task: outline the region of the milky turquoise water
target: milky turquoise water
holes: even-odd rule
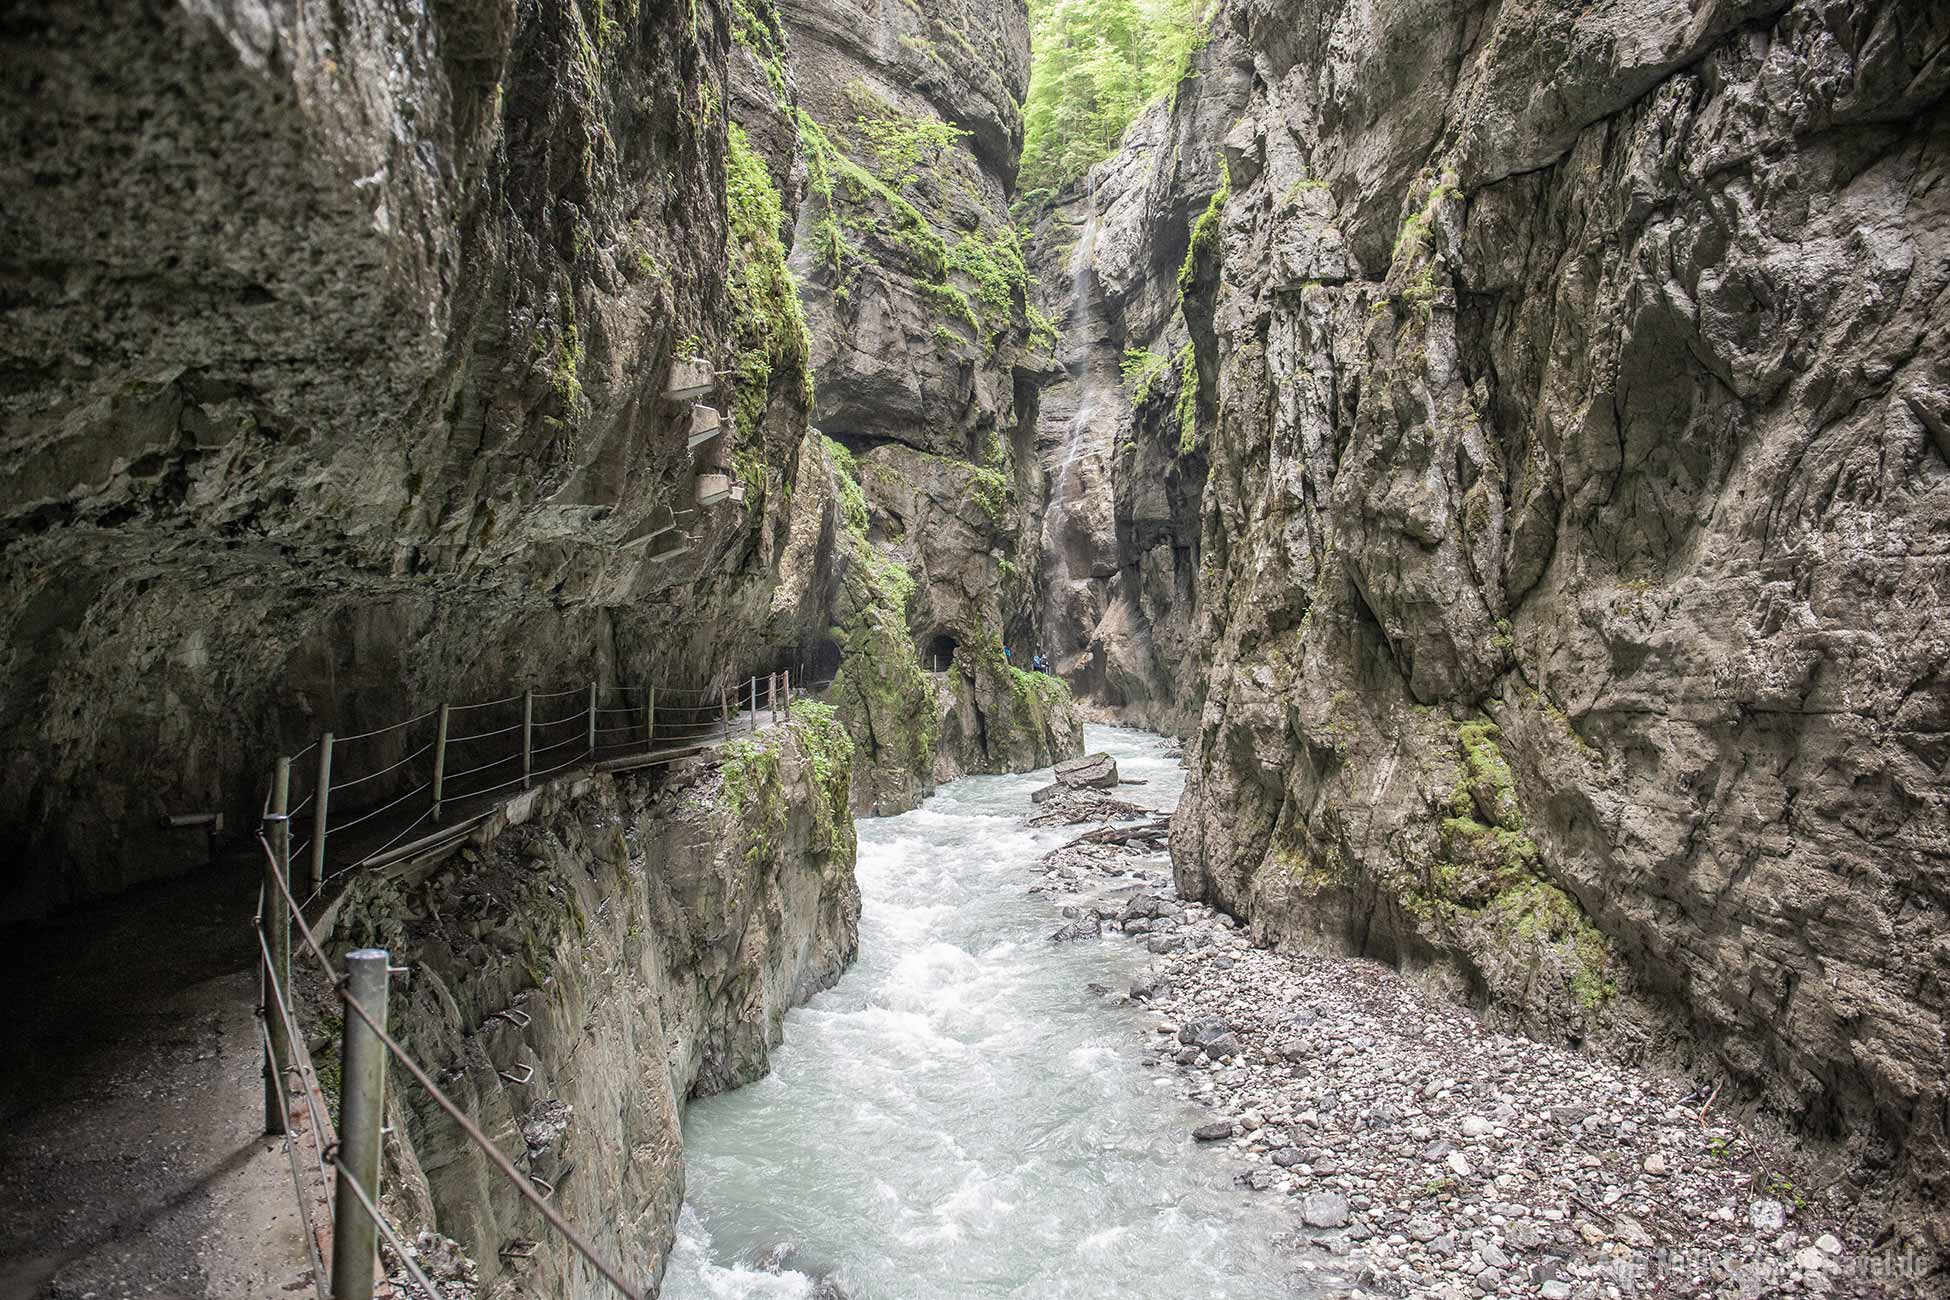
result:
[[[691,1104],[685,1122],[688,1203],[662,1295],[669,1300],[797,1300],[829,1274],[856,1300],[1226,1299],[1298,1296],[1269,1243],[1281,1227],[1263,1201],[1231,1187],[1232,1159],[1191,1145],[1187,1131],[1206,1116],[1184,1100],[1173,1071],[1142,1066],[1144,1016],[1084,989],[1093,980],[1121,992],[1150,959],[1140,944],[1120,938],[1056,945],[1045,937],[1062,923],[1047,900],[1026,895],[1036,859],[1078,831],[1030,831],[1020,824],[1048,773],[963,779],[901,817],[861,820],[858,873],[864,898],[860,959],[838,986],[790,1014],[771,1075],[747,1088]],[[1120,794],[1164,808],[1176,802],[1183,776],[1158,738],[1127,729],[1091,727],[1087,744],[1116,754],[1124,775],[1149,781]],[[796,1246],[795,1272],[761,1273],[753,1264],[780,1242]]]

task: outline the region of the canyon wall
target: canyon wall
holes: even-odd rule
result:
[[[858,6],[794,0],[779,6],[780,38],[754,23],[741,38],[767,71],[765,84],[796,122],[806,178],[791,252],[811,333],[811,365],[818,379],[812,413],[840,482],[842,531],[836,565],[839,592],[828,640],[839,661],[831,696],[860,746],[855,805],[886,814],[914,806],[937,782],[965,772],[1026,770],[1081,751],[1081,737],[1062,682],[1026,673],[1043,477],[1033,449],[1035,373],[1055,337],[1029,310],[1029,271],[1008,204],[1022,137],[1020,106],[1028,73],[1027,13],[1021,2]]]
[[[833,122],[831,140],[797,102],[785,28],[770,7],[446,0],[409,14],[357,0],[341,13],[225,2],[130,13],[39,3],[16,9],[0,36],[0,120],[19,145],[1,164],[0,263],[9,287],[0,332],[0,727],[7,777],[0,798],[0,918],[29,915],[192,865],[201,844],[157,828],[167,813],[222,811],[232,828],[254,826],[272,756],[456,703],[596,682],[705,693],[844,639],[864,664],[863,607],[907,654],[899,691],[868,700],[861,666],[837,687],[863,749],[861,806],[910,804],[935,772],[1044,762],[1065,740],[1061,691],[981,668],[930,681],[915,651],[939,630],[987,646],[1027,602],[1031,567],[1012,560],[1026,501],[1041,501],[1032,456],[1014,457],[1016,358],[1027,348],[1019,254],[1005,213],[1027,50],[1020,7],[983,8],[867,42],[887,63],[846,64],[847,14],[799,14],[809,104]],[[889,566],[859,562],[819,438],[808,436],[816,367],[827,390],[816,410],[862,456],[950,504],[957,535],[926,557],[877,509],[875,547],[917,579],[910,605]],[[877,267],[872,232],[834,218],[880,201],[848,149],[884,170],[918,164],[940,187]],[[693,449],[690,402],[665,396],[674,361],[694,354],[712,363],[723,433]],[[852,271],[844,284],[801,249],[814,333],[785,260],[799,226]],[[865,716],[892,700],[913,734],[887,746]],[[987,712],[938,760],[939,717]],[[701,506],[700,475],[722,472],[743,491]],[[810,520],[791,500],[804,476],[833,513]],[[919,333],[898,356],[881,334],[895,318]],[[355,765],[362,771],[400,757],[383,743]]]
[[[828,708],[806,705],[792,724],[731,745],[721,768],[690,763],[665,780],[589,776],[536,791],[524,822],[428,871],[397,880],[361,876],[341,908],[336,944],[382,943],[412,976],[392,997],[393,1029],[448,1093],[522,1171],[552,1187],[555,1203],[606,1258],[634,1278],[659,1278],[674,1240],[684,1186],[681,1116],[685,1100],[745,1084],[765,1072],[786,1010],[837,980],[856,951],[860,905],[849,798],[851,742]],[[419,1088],[407,1083],[391,1091],[395,1135],[386,1142],[388,1198],[399,1222],[454,1238],[475,1261],[483,1295],[577,1300],[613,1294]],[[332,990],[320,990],[320,1012],[335,1013]]]
[[[1188,78],[1170,99],[1152,105],[1128,128],[1119,151],[1040,210],[1031,248],[1044,310],[1063,324],[1059,354],[1043,376],[1036,443],[1047,473],[1047,504],[1041,518],[1041,595],[1036,638],[1056,673],[1125,721],[1178,735],[1188,734],[1197,717],[1197,653],[1193,642],[1198,596],[1200,508],[1207,458],[1200,436],[1198,362],[1179,286],[1194,224],[1223,182],[1218,155],[1210,146],[1244,106],[1249,81],[1242,69],[1209,57],[1199,78]]]
[[[1929,3],[1288,4],[1243,0],[1223,6],[1172,105],[1137,125],[1089,211],[1115,213],[1124,177],[1157,166],[1141,226],[1107,266],[1104,222],[1092,268],[1104,304],[1141,268],[1110,348],[1192,341],[1193,448],[1204,459],[1193,654],[1176,679],[1198,683],[1189,786],[1172,834],[1179,888],[1247,918],[1261,940],[1359,952],[1426,972],[1513,1029],[1680,1064],[1844,1147],[1849,1178],[1918,1238],[1950,1241],[1945,985],[1950,971],[1950,624],[1950,352],[1945,290],[1950,277],[1950,14]],[[1168,268],[1183,250],[1181,324],[1155,334]],[[1218,147],[1223,184],[1186,180],[1185,149]],[[1124,562],[1098,527],[1092,573]]]
[[[278,11],[240,2],[124,11],[51,4],[15,8],[0,39],[0,119],[18,145],[1,164],[0,256],[9,288],[0,333],[0,618],[5,627],[0,916],[29,913],[187,865],[198,846],[154,829],[162,813],[215,810],[252,827],[271,754],[294,752],[324,729],[359,732],[432,706],[595,680],[705,688],[736,678],[826,619],[814,600],[774,599],[783,507],[804,435],[808,359],[777,242],[753,242],[748,204],[727,206],[725,8],[439,3],[410,12],[356,3]],[[688,404],[663,397],[673,358],[694,351],[728,372],[706,400],[735,415],[719,443],[692,453]],[[694,475],[722,463],[751,484],[743,505],[695,506]],[[657,561],[643,537],[682,510],[688,550]]]

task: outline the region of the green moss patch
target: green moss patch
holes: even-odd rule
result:
[[[727,293],[733,312],[736,344],[734,422],[742,440],[752,440],[769,402],[775,375],[797,375],[799,400],[809,408],[814,397],[809,363],[811,343],[796,284],[788,265],[780,233],[784,221],[783,204],[763,158],[751,147],[744,131],[734,122],[727,127]]]
[[[850,799],[854,745],[834,706],[810,699],[793,706],[791,726],[810,758],[817,797],[814,802],[813,848],[822,854],[844,848],[850,855],[856,840],[851,816]]]

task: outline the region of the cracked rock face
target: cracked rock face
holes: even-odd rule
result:
[[[1195,638],[1203,689],[1173,846],[1180,889],[1247,917],[1259,938],[1366,952],[1446,980],[1497,1019],[1539,1035],[1683,1060],[1845,1144],[1860,1183],[1913,1232],[1941,1247],[1946,1232],[1945,979],[1950,973],[1950,788],[1945,781],[1950,580],[1949,132],[1950,17],[1927,3],[1676,4],[1230,5],[1172,112],[1182,120],[1238,77],[1249,91],[1220,135],[1231,188],[1181,315],[1198,357],[1205,476]],[[1186,212],[1161,209],[1135,236],[1163,250],[1186,248]]]
[[[704,453],[758,467],[747,502],[690,517],[691,551],[666,564],[627,544],[695,497],[686,405],[662,397],[679,342],[725,365],[734,328],[725,293],[724,126],[727,45],[719,17],[632,6],[627,23],[585,7],[441,2],[410,11],[366,3],[298,12],[227,2],[121,14],[50,3],[15,8],[0,36],[0,117],[16,147],[0,165],[0,254],[9,287],[0,336],[0,619],[6,627],[0,730],[8,756],[0,812],[0,916],[24,914],[186,865],[197,847],[150,830],[162,813],[213,810],[251,826],[271,755],[296,751],[322,730],[363,731],[430,706],[595,678],[700,687],[798,633],[773,618],[769,564],[785,544],[780,509],[804,427],[799,370],[782,363],[750,403],[759,416]],[[703,400],[730,406],[729,383]]]
[[[1200,560],[1200,499],[1207,459],[1196,430],[1197,387],[1190,329],[1179,307],[1178,273],[1187,253],[1189,227],[1221,184],[1218,157],[1207,144],[1244,105],[1248,79],[1239,69],[1214,61],[1200,95],[1154,104],[1127,129],[1122,149],[1040,214],[1032,239],[1043,311],[1062,325],[1061,352],[1042,373],[1036,440],[1048,483],[1041,524],[1039,640],[1055,671],[1128,721],[1183,735],[1195,722],[1193,631]]]

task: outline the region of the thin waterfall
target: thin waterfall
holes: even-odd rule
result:
[[[1047,636],[1062,627],[1062,601],[1074,576],[1065,536],[1073,506],[1083,485],[1077,472],[1078,461],[1091,455],[1087,437],[1098,407],[1098,391],[1091,368],[1096,341],[1091,298],[1094,258],[1100,223],[1093,186],[1089,196],[1087,217],[1071,263],[1072,298],[1065,323],[1065,337],[1071,348],[1067,369],[1077,394],[1076,407],[1068,423],[1049,493],[1044,527],[1051,568],[1046,581],[1044,628]]]

